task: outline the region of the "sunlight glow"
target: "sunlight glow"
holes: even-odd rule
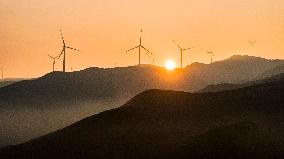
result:
[[[166,69],[172,71],[170,70],[174,70],[176,67],[176,63],[172,60],[167,60],[165,63],[165,67]]]

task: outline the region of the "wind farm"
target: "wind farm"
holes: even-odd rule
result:
[[[1,73],[0,88],[0,159],[153,159],[210,159],[214,158],[227,159],[262,159],[283,158],[284,128],[284,45],[283,14],[284,4],[280,0],[246,1],[228,0],[212,1],[196,1],[172,0],[156,1],[144,0],[72,1],[64,0],[58,1],[38,0],[20,1],[5,0],[0,2],[0,44],[1,48],[0,69]]]

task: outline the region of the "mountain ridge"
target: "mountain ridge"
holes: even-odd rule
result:
[[[157,67],[149,65],[123,67],[115,68],[90,68],[80,71],[68,73],[56,72],[47,74],[41,78],[19,82],[0,89],[0,125],[3,130],[0,134],[0,139],[3,145],[19,143],[64,127],[86,117],[100,112],[118,107],[139,93],[149,89],[162,89],[191,92],[201,89],[210,84],[223,83],[221,82],[237,83],[243,80],[253,79],[260,74],[268,70],[279,66],[283,61],[266,60],[261,58],[257,58],[249,57],[255,59],[253,63],[240,60],[233,62],[229,59],[211,64],[194,64],[183,69],[177,69],[173,71],[168,71],[161,67]],[[12,129],[10,125],[15,125]],[[252,76],[249,72],[253,72]]]
[[[154,89],[145,91],[134,97],[121,107],[98,114],[84,119],[65,128],[23,144],[2,149],[0,157],[4,159],[9,158],[103,158],[172,158],[174,155],[177,158],[186,158],[190,157],[201,158],[247,158],[255,157],[264,158],[283,157],[283,147],[284,136],[283,132],[284,94],[284,77],[275,81],[223,92],[209,93],[191,93],[171,91],[166,91]],[[264,136],[264,140],[258,141]]]
[[[247,87],[259,84],[271,82],[275,81],[284,77],[284,73],[281,73],[279,74],[265,78],[262,78],[259,80],[249,82],[238,84],[223,83],[215,85],[209,85],[206,87],[198,91],[196,91],[197,93],[212,92],[218,92],[230,90],[237,89],[245,87]]]

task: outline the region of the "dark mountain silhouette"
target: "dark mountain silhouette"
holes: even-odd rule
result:
[[[196,137],[195,136],[189,144],[185,144],[178,148],[173,154],[172,158],[238,158],[242,159],[247,158],[269,158],[284,157],[283,148],[284,144],[276,141],[266,128],[251,122],[241,122],[238,123],[213,129]]]
[[[284,158],[284,144],[284,120],[283,116],[284,110],[284,79],[281,78],[277,80],[249,87],[228,91],[212,93],[191,93],[170,91],[150,90],[144,92],[136,96],[121,107],[111,110],[89,117],[63,129],[30,141],[16,146],[12,146],[2,149],[0,155],[0,159],[22,158],[20,159],[45,158],[67,158],[71,159],[76,158],[136,158],[140,159],[145,158],[248,158]]]
[[[210,92],[218,92],[223,91],[236,89],[246,87],[255,85],[259,84],[272,82],[284,78],[284,73],[283,73],[274,76],[259,80],[249,82],[240,84],[233,84],[225,83],[214,85],[210,85],[201,90],[197,91],[197,93]]]
[[[197,91],[211,84],[226,83],[237,83],[241,81],[253,79],[257,78],[262,73],[284,64],[283,60],[269,60],[257,57],[243,56],[232,56],[231,58],[211,64],[205,64],[195,63],[183,69],[178,69],[172,72],[167,71],[164,68],[146,65],[140,67],[136,66],[104,69],[100,68],[89,68],[81,71],[69,73],[56,72],[48,74],[40,78],[36,79],[18,82],[0,89],[0,126],[2,130],[0,133],[0,146],[19,143],[35,137],[40,136],[64,127],[84,118],[91,115],[120,106],[132,97],[143,91],[150,89],[162,89],[182,91]]]
[[[209,85],[203,89],[202,89],[198,91],[197,92],[197,93],[210,92],[218,92],[222,91],[235,89],[245,87],[247,83],[243,84],[236,84],[224,83],[220,83],[222,84],[210,85]]]

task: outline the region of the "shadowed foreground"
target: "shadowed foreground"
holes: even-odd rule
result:
[[[142,158],[255,158],[284,158],[284,120],[283,116],[284,110],[284,78],[264,84],[224,92],[195,94],[181,92],[152,90],[146,91],[138,95],[121,107],[92,116],[63,129],[20,145],[8,147],[1,150],[0,157],[2,159],[19,158],[23,159],[54,158],[66,158],[70,159],[81,158],[119,158],[123,159]]]

